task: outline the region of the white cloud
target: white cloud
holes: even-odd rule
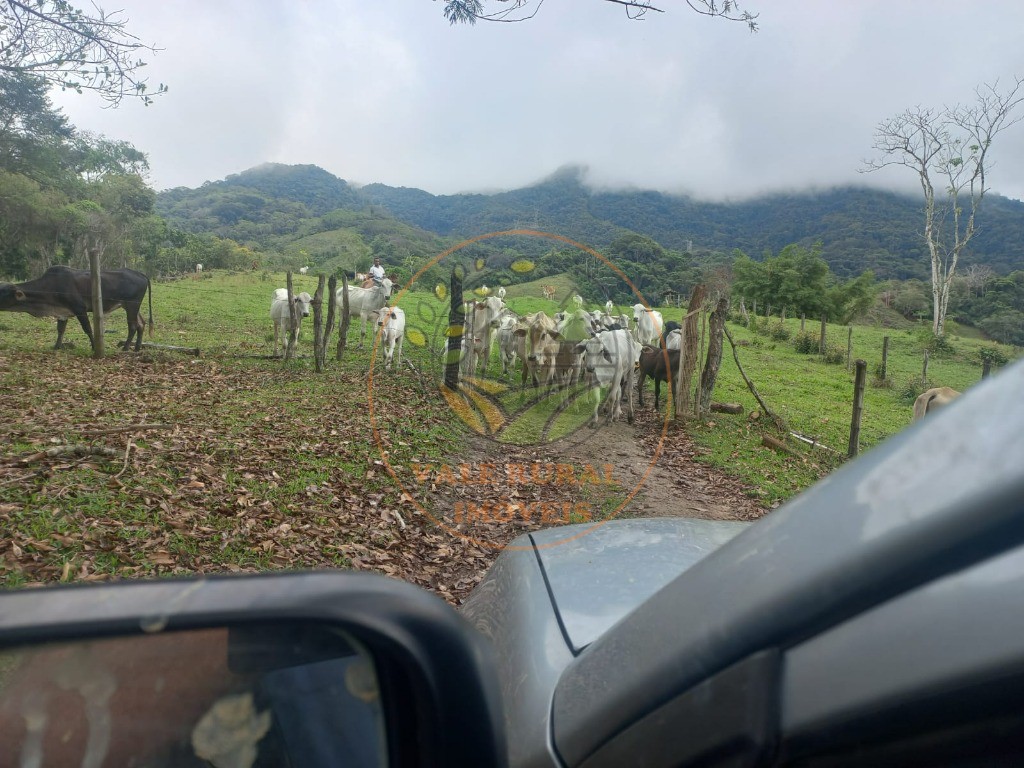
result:
[[[310,2],[223,2],[123,0],[134,33],[165,48],[149,65],[151,80],[167,82],[172,90],[149,109],[130,104],[108,111],[88,96],[60,95],[59,100],[77,126],[128,140],[150,155],[155,186],[198,185],[267,161],[314,163],[346,179],[420,187],[436,193],[515,187],[540,179],[565,163],[586,163],[594,182],[687,191],[703,197],[737,199],[762,192],[855,183],[910,186],[914,181],[894,175],[863,177],[856,171],[870,154],[874,125],[909,106],[968,100],[977,84],[1024,73],[1024,49],[1018,44],[1024,9],[1016,0],[990,0],[984,7],[952,0],[859,0],[855,3],[824,3],[805,0],[749,0],[744,7],[760,12],[761,32],[752,36],[740,25],[705,19],[679,6],[633,23],[611,2],[545,3],[536,19],[520,24],[449,27],[438,3],[422,0]],[[998,137],[991,181],[995,191],[1024,198],[1024,128],[1023,124]]]

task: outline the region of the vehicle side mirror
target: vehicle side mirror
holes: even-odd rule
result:
[[[452,608],[422,590],[384,577],[338,571],[56,587],[0,594],[0,751],[17,764],[280,766],[386,766],[505,765],[506,756],[501,709],[488,645]]]

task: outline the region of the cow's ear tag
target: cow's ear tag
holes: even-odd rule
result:
[[[15,290],[15,296],[16,300],[21,301],[25,300],[26,294],[21,290]]]

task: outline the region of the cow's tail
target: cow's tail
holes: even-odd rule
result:
[[[152,338],[154,325],[152,307],[152,286],[149,278],[147,275],[147,288],[149,308],[149,314],[148,329],[149,337]]]

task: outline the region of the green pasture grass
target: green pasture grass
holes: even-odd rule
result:
[[[325,403],[344,403],[359,420],[337,425],[350,450],[335,457],[299,447],[277,486],[227,473],[228,488],[288,504],[308,487],[334,476],[351,478],[389,503],[400,494],[385,471],[366,477],[380,455],[366,417],[372,388],[379,433],[387,437],[395,464],[443,459],[455,455],[468,430],[449,410],[438,393],[448,308],[431,290],[404,291],[395,299],[408,315],[403,371],[387,372],[369,334],[366,347],[357,350],[358,322],[352,322],[344,360],[334,360],[335,329],[331,338],[325,375],[313,375],[311,317],[304,322],[297,359],[287,362],[260,358],[271,353],[270,297],[274,289],[285,286],[285,273],[207,271],[197,278],[153,283],[154,343],[202,349],[199,365],[215,365],[226,371],[245,372],[248,384],[231,391],[212,393],[208,428],[223,437],[219,450],[230,456],[232,439],[243,439],[254,419],[269,417],[314,422]],[[791,339],[780,341],[730,322],[742,366],[770,407],[796,432],[819,441],[831,451],[795,446],[801,459],[763,448],[760,437],[773,429],[764,420],[752,421],[745,416],[759,407],[740,376],[727,341],[714,400],[742,403],[745,415],[714,414],[689,426],[700,459],[746,481],[766,504],[777,503],[800,491],[842,462],[848,444],[853,396],[853,371],[795,351]],[[853,357],[868,361],[868,377],[860,445],[865,451],[909,425],[912,401],[904,391],[920,378],[924,348],[920,326],[903,329],[854,326]],[[59,395],[75,418],[84,420],[103,389],[103,379],[75,384],[75,392],[50,393],[33,386],[33,370],[70,356],[89,356],[87,340],[73,319],[66,336],[75,348],[54,353],[55,323],[12,312],[0,315],[0,350],[17,351],[16,364],[0,372],[0,386],[21,392],[26,409]],[[521,393],[517,368],[495,399],[508,414],[519,416],[504,438],[516,444],[555,439],[572,430],[591,413],[589,401],[581,398],[559,411],[557,399],[539,399],[530,386]],[[948,335],[953,354],[930,356],[929,383],[964,390],[980,381],[980,349],[995,347],[954,326]],[[76,496],[76,509],[113,508],[127,527],[119,534],[127,540],[138,539],[140,526],[158,524],[160,515],[119,490],[101,483],[89,487],[86,470],[73,470],[89,492]],[[540,310],[553,314],[574,289],[566,275],[508,287],[507,303],[520,315]],[[70,536],[68,519],[49,513],[16,521],[23,535],[41,539],[49,533]],[[424,398],[422,419],[391,415],[388,404],[407,399],[412,388]],[[152,419],[183,420],[198,418],[185,404],[165,400],[148,415]],[[108,317],[108,345],[112,355],[127,331],[120,309]],[[888,380],[880,387],[874,382],[884,336],[889,336]],[[848,327],[828,325],[828,342],[846,349]],[[316,292],[316,275],[293,275],[293,290]],[[157,364],[182,359],[174,354],[147,349],[147,358]],[[46,556],[73,560],[81,553],[64,544]],[[140,381],[139,389],[159,400],[160,382]],[[52,502],[43,497],[20,500],[30,507],[53,508]],[[556,284],[556,301],[545,300],[538,291],[545,284]],[[681,320],[684,310],[663,306],[664,320]],[[7,448],[22,453],[32,446],[21,439]],[[799,318],[784,323],[794,337],[799,330]],[[235,558],[234,543],[226,543],[223,558]],[[1001,347],[1009,359],[1020,357],[1020,350]],[[805,329],[816,336],[820,324],[808,321]],[[489,376],[496,378],[500,369],[495,358]],[[103,567],[120,567],[110,557]],[[604,308],[588,301],[586,309]],[[158,436],[144,435],[141,444]]]

